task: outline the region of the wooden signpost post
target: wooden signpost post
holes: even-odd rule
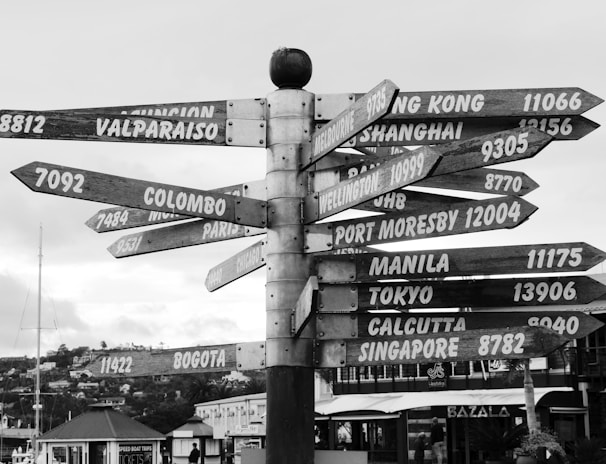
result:
[[[365,94],[313,94],[302,89],[311,77],[311,59],[299,49],[280,49],[273,54],[269,72],[278,89],[265,98],[49,111],[0,110],[0,138],[18,138],[166,143],[267,148],[266,179],[253,188],[248,184],[204,191],[36,162],[18,168],[12,173],[33,191],[121,206],[97,212],[86,224],[95,231],[105,232],[195,218],[199,220],[127,235],[109,247],[116,258],[263,233],[267,236],[211,269],[204,284],[212,292],[266,265],[266,341],[149,352],[109,353],[90,364],[96,376],[167,374],[266,367],[267,401],[267,464],[308,464],[314,461],[314,368],[543,356],[567,341],[595,330],[599,325],[587,315],[565,312],[502,314],[489,307],[560,306],[589,301],[606,293],[606,286],[585,275],[520,277],[526,273],[581,272],[604,260],[604,253],[582,242],[388,253],[373,251],[369,245],[517,227],[538,208],[519,197],[538,187],[524,172],[489,168],[496,164],[531,158],[553,140],[577,140],[599,126],[580,115],[603,100],[579,88],[403,92],[387,79]],[[454,307],[486,308],[486,312],[383,315],[365,314],[369,310]],[[493,197],[477,200],[410,191],[414,187],[429,187],[489,194]],[[331,222],[317,222],[348,209],[366,209],[386,214]],[[440,280],[452,276],[494,275],[516,277]],[[358,149],[363,155],[335,151],[340,146]],[[387,284],[380,279],[400,279]]]

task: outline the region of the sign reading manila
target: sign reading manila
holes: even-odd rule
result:
[[[328,153],[346,142],[368,126],[386,114],[390,109],[398,90],[397,86],[389,80],[384,80],[372,89],[352,105],[344,110],[312,135],[311,156],[309,160],[303,163],[302,170],[317,162]]]
[[[475,329],[454,333],[440,333],[388,339],[377,337],[320,341],[316,342],[316,355],[317,367],[322,368],[352,366],[400,364],[415,364],[429,362],[446,362],[497,359],[523,359],[544,356],[566,343],[568,339],[545,327],[509,326],[507,328]]]
[[[316,318],[316,337],[323,340],[361,338],[397,339],[404,337],[408,338],[423,335],[441,336],[456,335],[469,330],[494,329],[508,330],[509,327],[544,327],[569,340],[582,338],[605,325],[601,321],[585,313],[577,311],[502,312],[494,311],[486,312],[446,312],[387,314],[374,313],[340,314],[321,313]]]
[[[578,87],[565,87],[559,88],[495,89],[480,90],[428,91],[417,92],[399,91],[390,111],[383,119],[402,119],[431,118],[436,119],[458,117],[490,117],[522,116],[533,117],[540,116],[579,115],[603,102],[604,100]],[[351,103],[352,94],[318,94],[316,97],[315,120],[331,119]],[[364,94],[353,94],[353,98],[359,98]]]
[[[86,367],[94,377],[110,377],[123,376],[128,377],[219,372],[238,370],[252,370],[265,368],[265,342],[249,342],[237,344],[213,345],[161,350],[143,350],[109,351],[96,356]]]
[[[355,219],[306,225],[305,230],[305,252],[309,253],[346,248],[420,239],[516,227],[522,223],[537,210],[536,206],[518,197],[500,197],[484,200],[471,200],[444,208],[440,206],[411,214],[394,213]]]
[[[392,283],[380,282],[372,283],[320,284],[318,296],[318,307],[320,312],[347,312],[391,309],[432,308],[458,308],[469,307],[476,308],[534,306],[541,305],[563,305],[586,304],[606,294],[606,285],[589,276],[563,276],[561,277],[550,277],[447,280],[437,281],[425,280]]]
[[[585,243],[584,242],[563,243],[445,249],[396,252],[377,252],[346,256],[321,255],[314,258],[318,278],[320,282],[373,282],[379,279],[409,279],[496,274],[496,275],[509,274],[565,272],[576,272],[585,271],[606,260],[606,253]]]
[[[214,192],[150,182],[40,162],[33,162],[13,171],[12,174],[34,191],[74,198],[168,213],[176,213],[203,218],[219,220],[256,227],[266,227],[266,202],[258,200]]]

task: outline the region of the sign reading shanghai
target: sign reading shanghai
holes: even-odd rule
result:
[[[159,350],[144,350],[110,351],[99,354],[87,366],[94,377],[114,377],[121,376],[130,377],[160,375],[167,375],[231,371],[261,369],[265,367],[265,342],[248,342],[236,344],[215,345]]]
[[[80,199],[169,213],[175,213],[202,218],[214,219],[256,227],[266,227],[266,203],[258,200],[214,192],[150,182],[40,162],[33,162],[13,171],[11,173],[33,191]]]

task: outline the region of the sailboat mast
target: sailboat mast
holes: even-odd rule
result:
[[[41,295],[42,291],[42,250],[42,224],[40,224],[39,251],[38,288],[37,322],[37,346],[36,367],[35,390],[35,415],[34,444],[33,449],[35,458],[37,458],[38,451],[37,448],[37,439],[40,434],[40,412],[41,408],[40,401],[40,344],[41,322],[41,305],[42,299]]]

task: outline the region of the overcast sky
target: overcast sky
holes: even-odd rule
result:
[[[36,0],[28,2],[4,2],[0,21],[3,39],[0,79],[0,109],[60,109],[266,97],[274,88],[267,71],[272,51],[282,46],[305,49],[313,61],[313,75],[306,89],[315,93],[367,92],[383,79],[391,79],[404,91],[424,91],[556,87],[578,87],[606,99],[605,27],[606,7],[603,2],[547,0],[497,2],[477,1],[319,1],[293,2],[112,0],[97,2]],[[210,294],[203,285],[209,269],[259,239],[253,237],[117,260],[105,249],[125,232],[96,234],[83,223],[107,205],[32,192],[9,173],[34,160],[163,183],[208,189],[264,178],[266,150],[259,148],[217,147],[71,141],[0,139],[0,356],[35,355],[39,228],[43,224],[43,281],[42,354],[65,343],[68,347],[129,344],[177,347],[262,340],[265,336],[265,270],[260,270]],[[525,198],[540,208],[527,223],[513,230],[405,243],[389,249],[406,249],[583,241],[606,251],[605,183],[606,131],[600,128],[578,141],[554,142],[533,159],[501,166],[524,171],[541,186]],[[606,121],[606,103],[583,115],[601,125]],[[605,272],[602,264],[592,272]]]

